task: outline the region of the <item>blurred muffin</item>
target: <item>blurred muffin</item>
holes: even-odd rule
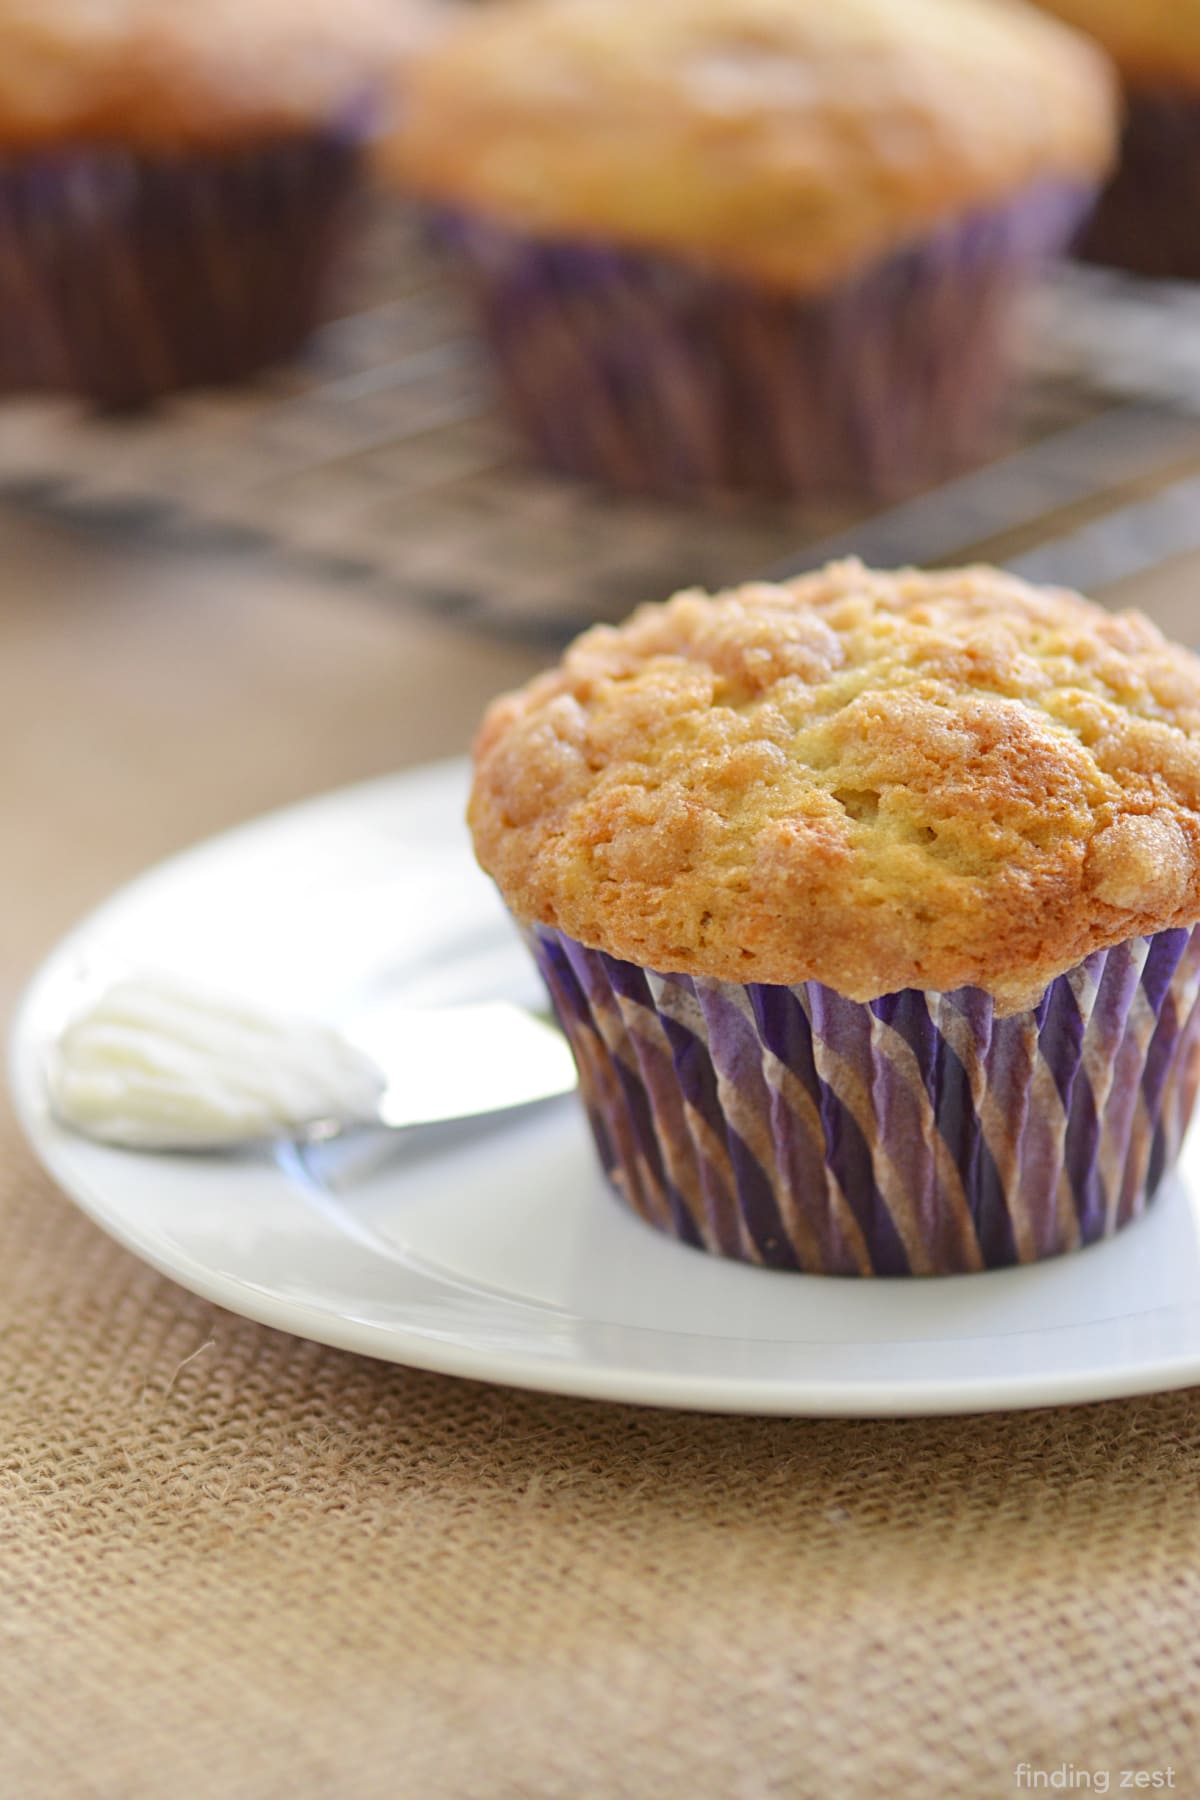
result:
[[[477,737],[470,819],[477,855],[527,934],[575,1053],[599,1153],[615,1187],[650,1224],[709,1251],[771,1265],[840,1275],[960,1272],[1037,1259],[1109,1236],[1140,1212],[1176,1155],[1200,1071],[1200,662],[1135,612],[1114,616],[1068,592],[1037,589],[988,568],[887,575],[848,561],[782,586],[754,584],[711,597],[694,591],[582,636],[555,669],[493,704]]]
[[[1080,253],[1093,260],[1154,277],[1200,278],[1200,0],[1041,0],[1046,8],[1091,34],[1113,57],[1125,84],[1126,114],[1118,167],[1080,241]]]
[[[1007,374],[1011,305],[1033,266],[1071,232],[1109,159],[1115,126],[1111,74],[1100,52],[1040,13],[997,0],[696,0],[515,0],[470,15],[413,65],[402,129],[384,148],[391,171],[432,205],[472,284],[515,411],[544,457],[561,468],[630,490],[679,494],[732,488],[793,495],[826,488],[893,492],[934,479],[979,452]]]
[[[295,351],[317,319],[360,177],[364,139],[384,122],[374,108],[420,16],[388,0],[209,0],[201,6],[167,0],[0,0],[0,386],[72,390],[105,404],[127,407],[181,386],[236,379]]]

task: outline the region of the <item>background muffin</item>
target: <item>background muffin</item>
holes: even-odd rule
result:
[[[384,81],[411,35],[414,15],[383,0],[262,0],[181,5],[162,0],[0,0],[0,386],[75,390],[107,404],[130,405],[180,386],[238,378],[295,350],[317,318],[360,176],[363,141],[383,120],[376,115]]]
[[[1109,69],[1100,52],[1041,14],[996,0],[841,0],[576,0],[516,0],[469,17],[414,66],[403,128],[389,150],[392,170],[434,206],[472,284],[517,416],[550,462],[628,489],[679,493],[739,487],[784,494],[831,488],[894,491],[930,480],[979,452],[1005,375],[1012,301],[1036,262],[1070,232],[1110,154],[1115,121]]]
[[[574,1048],[600,1154],[619,1191],[651,1222],[707,1249],[780,1266],[835,1273],[940,1273],[1031,1260],[1109,1235],[1140,1211],[1176,1152],[1200,1068],[1200,663],[1135,613],[1113,617],[1078,597],[984,570],[882,575],[847,562],[779,588],[760,584],[712,597],[691,593],[580,638],[557,669],[493,705],[479,733],[470,816],[478,856],[525,929]]]
[[[1096,261],[1121,266],[1149,276],[1200,278],[1200,3],[1196,0],[1041,0],[1049,9],[1093,35],[1115,59],[1126,88],[1126,115],[1118,168],[1081,239],[1080,252]]]

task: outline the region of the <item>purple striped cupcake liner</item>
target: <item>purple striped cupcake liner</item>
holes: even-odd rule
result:
[[[616,1192],[649,1224],[693,1246],[724,1256],[778,1268],[844,1276],[949,1274],[1030,1262],[1104,1239],[1140,1215],[1178,1153],[1200,1077],[1200,928],[1131,938],[1054,980],[1034,1009],[1002,1019],[982,990],[901,991],[863,1005],[813,981],[790,987],[657,974],[584,947],[556,930],[536,927],[527,937],[579,1066],[582,1093],[601,1161]]]
[[[438,214],[433,225],[468,280],[514,416],[543,460],[560,470],[626,491],[678,497],[745,490],[774,498],[852,492],[892,498],[967,466],[986,452],[1012,365],[1014,306],[1040,262],[1069,239],[1088,204],[1087,194],[1058,184],[1039,186],[1009,205],[957,221],[821,296],[795,296],[765,289],[672,259],[585,243],[533,239],[471,214]]]
[[[1131,90],[1126,94],[1126,113],[1118,167],[1087,224],[1078,247],[1080,255],[1094,262],[1124,268],[1148,277],[1200,279],[1200,98],[1185,91]]]
[[[108,408],[134,407],[181,388],[240,380],[295,353],[322,316],[331,278],[363,176],[362,125],[355,120],[235,149],[154,154],[101,144],[74,145],[0,157],[0,389],[74,392]]]

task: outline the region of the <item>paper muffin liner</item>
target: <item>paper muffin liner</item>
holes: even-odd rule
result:
[[[795,296],[757,287],[667,258],[576,242],[533,239],[472,214],[439,214],[433,225],[469,281],[512,411],[543,459],[561,470],[627,491],[674,496],[739,490],[780,497],[844,491],[891,496],[928,484],[976,460],[986,449],[1011,366],[1013,307],[1038,265],[1070,237],[1088,203],[1085,193],[1057,185],[1038,187],[1006,206],[957,222],[820,296]]]
[[[238,380],[295,352],[318,321],[362,172],[361,126],[350,118],[345,123],[231,150],[149,154],[109,145],[69,146],[0,158],[0,388],[70,391],[109,407],[132,407],[179,388]]]
[[[1127,92],[1125,121],[1117,169],[1081,236],[1078,253],[1090,260],[1157,278],[1200,279],[1200,98],[1182,91],[1134,90]]]
[[[944,994],[906,990],[863,1005],[812,980],[794,987],[737,984],[651,972],[584,947],[556,930],[535,927],[527,937],[578,1064],[582,1092],[601,1161],[616,1192],[652,1226],[702,1250],[772,1267],[843,1276],[949,1274],[1036,1261],[1109,1237],[1141,1213],[1177,1154],[1200,1076],[1200,927],[1129,939],[1053,981],[1035,1009],[1002,1019],[985,993],[971,987]]]

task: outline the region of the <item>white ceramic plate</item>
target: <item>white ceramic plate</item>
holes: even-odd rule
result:
[[[522,950],[489,884],[475,868],[461,822],[467,774],[456,762],[335,794],[240,829],[150,872],[86,920],[47,961],[28,990],[13,1037],[13,1085],[20,1118],[45,1167],[101,1226],[154,1266],[236,1313],[353,1351],[474,1378],[616,1400],[755,1413],[883,1415],[967,1411],[1097,1399],[1200,1382],[1200,1140],[1192,1133],[1181,1172],[1164,1188],[1147,1218],[1113,1242],[1032,1268],[922,1282],[830,1280],[736,1266],[667,1241],[627,1213],[601,1184],[579,1104],[572,1096],[496,1120],[366,1140],[302,1160],[293,1151],[243,1160],[134,1154],[100,1147],[60,1130],[47,1115],[42,1077],[45,1048],[71,1004],[81,975],[129,963],[174,968],[276,1003],[348,1020],[400,997],[419,1004],[539,995]]]

